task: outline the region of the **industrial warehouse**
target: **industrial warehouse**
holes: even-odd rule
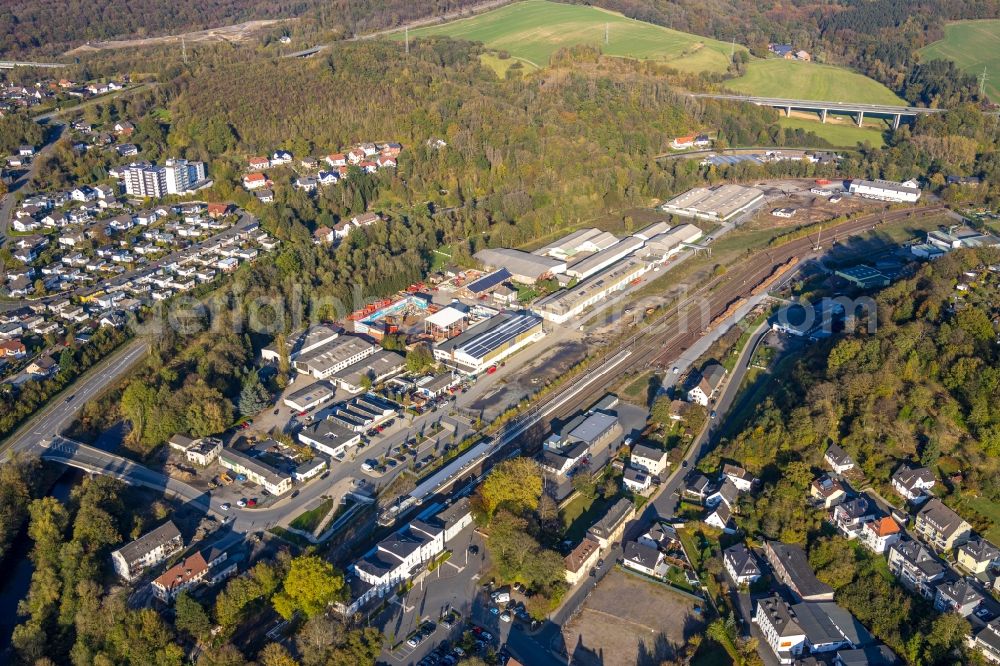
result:
[[[760,189],[739,185],[727,184],[711,188],[695,188],[669,201],[660,207],[664,212],[680,216],[698,218],[718,222],[725,222],[742,213],[754,210],[764,202],[764,194]]]
[[[446,365],[466,374],[477,374],[500,362],[523,347],[541,339],[544,335],[541,318],[530,312],[521,311],[517,312],[503,312],[470,328],[464,332],[437,345],[434,350],[435,358]]]
[[[604,300],[609,294],[624,289],[647,272],[668,260],[683,249],[684,245],[696,242],[702,235],[702,231],[694,225],[684,224],[671,229],[666,223],[660,222],[649,226],[627,238],[570,266],[567,273],[575,272],[584,279],[571,288],[561,290],[539,299],[533,304],[532,310],[553,323],[562,324],[579,314],[589,307]]]
[[[849,192],[865,198],[893,202],[907,202],[912,203],[917,201],[921,195],[920,189],[915,181],[907,181],[902,183],[884,180],[856,180],[850,181]]]

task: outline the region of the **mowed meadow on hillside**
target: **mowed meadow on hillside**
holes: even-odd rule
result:
[[[985,91],[992,101],[1000,103],[1000,19],[961,21],[945,24],[945,38],[929,45],[919,51],[922,61],[941,59],[954,61],[959,68],[968,74],[979,77],[985,69],[987,77]]]
[[[726,87],[735,91],[757,96],[826,101],[895,105],[907,105],[904,101],[884,85],[861,74],[836,66],[774,58],[754,61],[748,64],[746,75],[726,82]]]
[[[531,66],[542,67],[547,65],[552,54],[560,48],[583,44],[597,46],[606,55],[663,61],[684,72],[724,72],[730,63],[731,44],[630,19],[622,15],[588,6],[562,4],[545,0],[526,0],[468,18],[409,31],[410,38],[438,35],[483,43],[487,48],[507,52]],[[393,35],[394,39],[403,40],[402,32]],[[735,49],[746,50],[737,44]]]

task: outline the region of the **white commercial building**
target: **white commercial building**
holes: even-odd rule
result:
[[[849,186],[850,193],[866,198],[892,202],[915,202],[921,197],[920,187],[912,180],[901,183],[884,180],[852,180]]]
[[[335,604],[335,609],[345,616],[351,616],[373,600],[383,598],[399,585],[410,579],[438,555],[449,547],[458,534],[473,522],[468,498],[462,498],[430,518],[414,520],[405,528],[381,541],[361,559],[351,565],[347,579],[350,590],[350,601]]]
[[[278,470],[241,452],[231,449],[224,449],[219,455],[220,464],[225,468],[244,475],[252,482],[262,486],[272,495],[280,496],[292,488],[292,479],[291,475]]]
[[[515,353],[522,348],[545,337],[541,318],[529,312],[519,312],[503,312],[470,328],[461,334],[437,345],[434,349],[434,355],[437,360],[455,369],[468,374],[477,374]]]
[[[625,257],[642,248],[645,242],[640,238],[633,236],[624,239],[609,247],[569,265],[566,271],[567,275],[581,279],[587,278],[616,263]]]
[[[380,347],[360,337],[344,335],[299,355],[293,362],[294,367],[299,373],[308,374],[318,379],[325,379],[346,368],[374,354]]]
[[[336,420],[328,418],[309,425],[298,433],[299,441],[333,458],[343,455],[348,447],[356,445],[360,442],[360,433],[356,432],[345,427]]]

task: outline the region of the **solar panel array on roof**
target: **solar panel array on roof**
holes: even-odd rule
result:
[[[495,327],[470,341],[467,345],[461,347],[461,351],[474,358],[481,358],[509,341],[539,325],[541,320],[537,316],[525,313],[514,314],[510,313],[503,313],[498,317],[507,317],[506,321],[502,321]]]
[[[512,277],[511,273],[505,267],[500,269],[479,278],[468,284],[465,288],[472,294],[478,294],[486,292]]]

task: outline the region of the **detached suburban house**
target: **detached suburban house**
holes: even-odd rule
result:
[[[755,479],[752,474],[743,468],[736,465],[728,464],[723,465],[722,474],[724,479],[728,479],[740,492],[747,492],[751,490]]]
[[[726,370],[722,365],[713,362],[708,364],[702,369],[698,383],[688,391],[687,395],[690,402],[707,407],[716,394],[718,388],[726,374]]]
[[[630,458],[630,466],[635,469],[643,471],[653,476],[659,476],[668,467],[667,454],[665,450],[654,448],[640,444],[638,444],[633,447]]]
[[[666,576],[668,566],[663,555],[656,549],[633,541],[626,544],[624,549],[623,562],[624,566],[649,576],[657,578],[662,578]]]
[[[984,574],[995,567],[1000,557],[1000,549],[984,539],[978,538],[970,540],[957,549],[957,564],[968,572],[974,575]]]
[[[738,585],[749,585],[759,579],[762,574],[759,563],[755,554],[743,544],[739,543],[727,548],[724,552],[724,565],[732,580]]]
[[[901,496],[907,500],[916,503],[924,501],[927,497],[927,492],[935,485],[936,480],[932,471],[925,467],[921,468],[911,468],[903,466],[894,473],[891,480],[894,490]]]
[[[824,455],[824,460],[829,467],[837,474],[843,474],[856,466],[852,457],[837,444],[831,444]]]
[[[899,525],[890,517],[883,518],[865,523],[861,530],[859,537],[862,544],[874,552],[883,555],[889,547],[901,539],[901,531]]]

